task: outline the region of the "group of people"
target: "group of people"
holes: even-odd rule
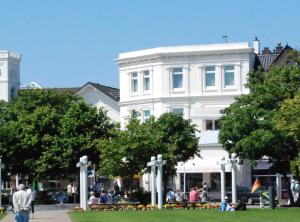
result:
[[[34,207],[35,195],[36,193],[32,186],[28,186],[26,190],[26,188],[24,184],[20,184],[17,191],[13,193],[12,194],[12,200],[13,210],[15,214],[15,218],[17,222],[29,222],[29,218],[30,208],[32,213],[34,213]]]
[[[191,202],[189,203],[206,202],[208,201],[208,187],[206,182],[204,180],[200,188],[197,186],[192,187],[187,198],[184,192],[178,191],[176,193],[169,188],[167,191],[166,196],[166,202],[168,203],[172,203],[176,202],[180,203],[186,201]]]
[[[120,188],[117,182],[118,181],[114,181],[112,189],[111,189],[108,191],[104,190],[104,189],[97,185],[97,182],[93,187],[93,191],[90,192],[90,196],[88,202],[89,206],[90,205],[101,203],[112,203],[116,202],[116,198],[120,193]],[[125,194],[126,196],[126,193]]]
[[[221,202],[220,209],[218,210],[223,211],[237,211],[246,210],[246,205],[242,200],[238,200],[236,204],[231,202],[231,201],[228,196],[225,196],[224,199],[225,200]]]
[[[208,187],[206,182],[204,181],[203,180],[202,185],[200,188],[198,186],[192,187],[189,193],[189,201],[190,203],[203,202],[207,202],[208,200]]]
[[[77,188],[75,184],[76,183],[69,183],[67,186],[67,193],[69,202],[71,202],[72,199],[75,204],[76,202],[76,200]]]

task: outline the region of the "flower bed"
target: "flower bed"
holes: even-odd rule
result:
[[[101,204],[91,205],[89,209],[93,211],[136,211],[141,210],[139,211],[152,210],[156,210],[158,206],[153,206],[150,204],[146,205],[140,204],[120,203],[116,203],[118,204]],[[175,203],[171,204],[164,204],[163,207],[164,209],[173,210],[202,209],[217,209],[221,206],[220,205],[216,203]],[[80,207],[76,207],[71,210],[80,212],[84,210]]]

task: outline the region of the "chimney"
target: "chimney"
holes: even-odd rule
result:
[[[280,44],[282,43],[278,43],[278,46],[277,44],[275,51],[276,49],[276,53],[278,53],[278,54],[282,52],[283,48],[284,47]]]
[[[262,55],[266,55],[271,54],[271,52],[269,48],[270,47],[264,47],[264,49],[262,51]]]
[[[254,53],[259,54],[260,54],[260,43],[257,36],[256,38],[255,36],[255,38],[253,42]]]

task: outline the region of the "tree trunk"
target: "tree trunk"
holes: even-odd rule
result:
[[[290,205],[293,206],[295,205],[291,189],[290,187],[291,185],[286,173],[283,173],[283,177],[286,182],[288,186],[288,187],[287,191],[288,189],[288,194],[290,202]]]

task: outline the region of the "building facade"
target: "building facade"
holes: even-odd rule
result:
[[[139,117],[142,121],[146,121],[151,116],[159,117],[162,113],[169,112],[180,113],[187,119],[191,119],[197,126],[200,131],[199,135],[200,139],[199,147],[201,151],[201,158],[197,157],[185,163],[177,164],[177,177],[173,186],[177,189],[183,189],[183,174],[187,179],[186,188],[199,184],[203,180],[207,182],[209,187],[216,191],[220,189],[220,167],[216,163],[224,156],[228,158],[228,154],[218,142],[219,119],[221,116],[220,111],[231,104],[236,96],[249,93],[249,89],[244,86],[247,80],[248,73],[253,69],[255,58],[254,50],[247,42],[242,43],[233,43],[169,47],[164,47],[131,52],[121,53],[116,61],[119,66],[120,86],[120,118],[121,126],[125,127],[127,117],[133,114]],[[251,185],[251,168],[245,160],[243,164],[238,166],[238,185]],[[143,185],[147,190],[149,187],[149,176],[144,174]],[[231,169],[227,168],[227,180],[229,183]]]
[[[7,51],[0,51],[0,100],[8,101],[17,95],[17,91],[19,90],[20,86],[20,70],[21,54],[13,52]]]

